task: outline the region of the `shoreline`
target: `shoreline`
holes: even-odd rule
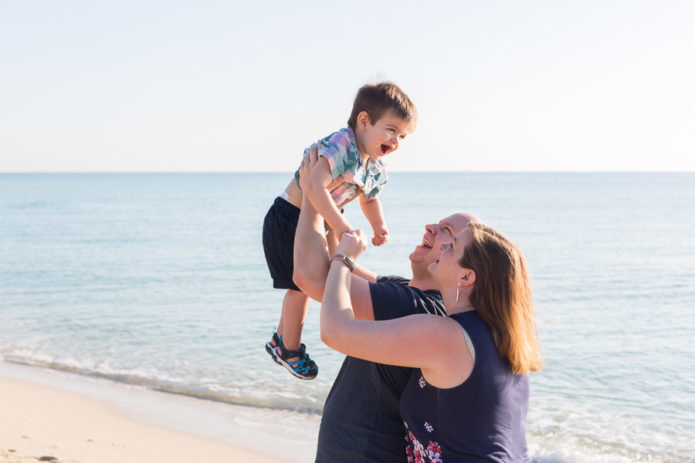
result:
[[[34,461],[51,461],[71,463],[149,462],[167,461],[173,463],[217,459],[232,461],[245,460],[272,463],[313,461],[320,417],[302,413],[271,410],[227,404],[150,390],[140,387],[28,366],[0,362],[0,462],[15,463]],[[40,456],[55,458],[39,460]]]

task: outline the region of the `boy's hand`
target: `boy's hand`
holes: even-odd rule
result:
[[[346,234],[354,231],[354,230],[348,227],[347,228],[343,228],[335,231],[336,238],[340,241],[344,236]]]
[[[366,238],[361,230],[352,230],[344,234],[335,252],[345,255],[354,261],[363,253],[367,246]]]
[[[372,239],[372,244],[375,246],[380,246],[384,244],[388,241],[389,237],[389,232],[385,224],[383,224],[373,228],[374,235]]]

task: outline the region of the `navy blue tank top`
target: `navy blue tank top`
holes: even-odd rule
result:
[[[475,311],[450,315],[467,331],[475,350],[475,362],[470,377],[458,386],[446,389],[439,389],[426,382],[419,369],[414,370],[401,398],[400,409],[406,428],[406,451],[409,462],[531,462],[527,450],[524,421],[527,413],[529,393],[529,375],[516,375],[512,373],[507,361],[499,356],[489,329]]]

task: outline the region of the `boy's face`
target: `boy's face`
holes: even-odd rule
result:
[[[372,125],[367,112],[362,112],[358,115],[355,135],[357,143],[361,153],[365,154],[375,161],[380,159],[398,149],[400,143],[407,135],[413,131],[412,124],[399,117],[389,110],[385,113]]]

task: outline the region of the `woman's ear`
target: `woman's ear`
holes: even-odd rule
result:
[[[475,283],[476,279],[476,275],[474,270],[470,269],[464,269],[464,273],[463,274],[460,278],[458,283],[459,287],[462,287],[471,286]]]
[[[357,128],[361,130],[366,130],[367,126],[367,125],[371,123],[370,118],[367,112],[366,111],[362,111],[358,114],[357,119]]]

